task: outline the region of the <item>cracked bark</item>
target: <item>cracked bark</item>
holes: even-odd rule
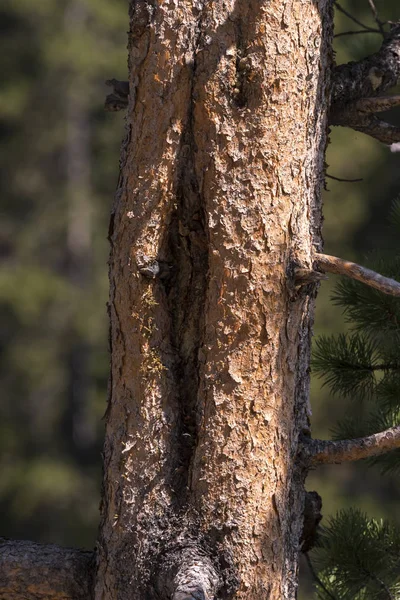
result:
[[[329,2],[307,3],[295,0],[288,11],[280,0],[158,3],[131,1],[130,66],[128,128],[110,236],[112,378],[107,423],[101,534],[99,543],[96,600],[171,598],[254,598],[260,595],[281,600],[295,598],[297,557],[303,525],[304,475],[294,464],[299,432],[308,426],[308,368],[314,285],[307,286],[293,298],[286,289],[287,272],[293,258],[311,268],[313,244],[320,245],[320,192],[322,188],[332,22]]]
[[[110,223],[110,321],[111,367],[104,461],[101,529],[96,553],[4,540],[0,543],[0,595],[8,599],[78,600],[95,596],[96,600],[146,600],[168,598],[173,600],[250,599],[257,597],[292,600],[296,597],[298,552],[312,546],[320,516],[320,499],[314,491],[305,498],[303,481],[311,465],[363,458],[396,448],[400,443],[399,427],[360,439],[335,442],[310,439],[308,418],[310,336],[316,283],[325,276],[313,270],[313,260],[327,270],[338,269],[337,259],[320,254],[320,194],[323,182],[332,30],[331,0],[309,3],[293,0],[289,11],[281,0],[235,0],[155,2],[151,0],[130,0],[129,83],[109,79],[113,92],[105,100],[108,110],[127,109],[126,137],[121,149],[120,176]],[[399,105],[399,96],[381,96],[400,76],[400,25],[395,25],[376,55],[334,69],[330,123],[357,128],[389,144],[396,140],[399,131],[376,118],[375,113]],[[379,275],[340,260],[348,272],[377,281]],[[97,560],[96,585],[92,586],[94,556]],[[393,282],[381,278],[377,283],[392,286]]]
[[[52,545],[45,545],[27,541],[19,541],[0,538],[0,597],[5,600],[90,600],[92,596],[92,586],[94,571],[94,553]]]
[[[129,85],[113,80],[108,106],[117,111],[128,103],[126,137],[121,150],[120,177],[110,224],[110,273],[111,369],[104,458],[104,477],[94,596],[97,600],[174,600],[249,599],[294,600],[297,586],[297,557],[302,543],[305,470],[297,462],[299,435],[309,428],[309,351],[317,275],[291,292],[286,279],[296,263],[311,271],[314,249],[320,250],[320,197],[323,181],[331,58],[332,24],[331,1],[285,3],[280,0],[235,0],[155,2],[151,0],[130,0]],[[80,590],[63,594],[55,588],[47,598],[80,598]],[[88,570],[84,589],[90,598],[91,575]],[[72,566],[73,579],[80,582],[79,567]],[[46,596],[40,587],[31,597]],[[47,571],[48,577],[56,581],[58,573]]]
[[[332,29],[331,0],[308,3],[294,0],[288,9],[281,0],[235,0],[155,2],[151,0],[130,0],[129,83],[109,80],[113,92],[105,101],[109,110],[127,109],[126,137],[121,150],[121,172],[110,224],[110,277],[111,367],[105,448],[101,530],[97,554],[96,600],[215,599],[267,597],[278,600],[294,600],[296,593],[297,552],[311,545],[320,513],[318,496],[306,502],[308,517],[303,519],[305,474],[313,463],[353,460],[391,449],[398,444],[398,429],[356,440],[330,442],[308,440],[309,355],[315,285],[324,276],[311,268],[315,250],[320,251],[320,193],[323,182]],[[91,598],[92,554],[25,542],[7,542],[0,544],[0,593],[9,600]],[[334,69],[331,122],[361,128],[368,120],[368,133],[389,142],[398,133],[376,120],[374,113],[398,104],[398,98],[378,98],[398,81],[400,70],[400,26],[395,26],[375,56]]]

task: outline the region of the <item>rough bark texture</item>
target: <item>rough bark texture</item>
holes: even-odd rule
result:
[[[314,285],[296,287],[291,280],[296,263],[311,269],[313,245],[320,250],[320,200],[326,132],[332,20],[328,0],[209,0],[131,1],[130,62],[130,95],[120,181],[111,223],[110,298],[112,363],[105,449],[105,472],[95,600],[148,600],[152,598],[294,599],[297,581],[297,556],[302,529],[305,474],[295,463],[300,432],[308,428],[308,368]]]
[[[52,545],[44,545],[32,542],[9,540],[0,537],[0,599],[5,600],[88,600],[92,597],[92,588],[94,565],[94,553]]]

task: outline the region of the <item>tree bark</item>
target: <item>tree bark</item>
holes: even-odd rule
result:
[[[61,547],[53,544],[45,545],[27,541],[12,541],[0,537],[0,598],[7,600],[86,600],[92,599],[93,579],[95,562],[93,552]]]
[[[329,0],[268,0],[162,1],[132,0],[130,7],[129,62],[130,72],[127,134],[122,151],[120,180],[110,228],[110,304],[112,360],[104,460],[104,485],[95,600],[221,598],[295,599],[297,580],[297,560],[303,517],[305,471],[295,463],[300,433],[308,430],[309,356],[315,285],[296,286],[292,276],[296,265],[312,269],[313,246],[320,252],[320,202],[327,123],[332,18]]]

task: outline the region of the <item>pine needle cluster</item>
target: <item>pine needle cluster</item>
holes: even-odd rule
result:
[[[315,553],[315,565],[319,571],[320,584],[318,588],[318,598],[325,600],[387,600],[400,598],[400,531],[386,521],[370,519],[359,510],[349,509],[338,513],[335,517],[329,520],[327,526],[322,528],[318,541],[318,546]]]
[[[400,300],[352,279],[343,279],[337,286],[332,297],[333,303],[342,307],[345,317],[350,326],[350,332],[343,334],[319,337],[316,341],[312,362],[312,370],[333,393],[349,399],[349,411],[345,418],[337,424],[333,432],[333,439],[345,439],[365,436],[400,424]],[[400,254],[398,250],[383,256],[369,256],[368,267],[385,276],[400,280]],[[400,469],[400,451],[395,451],[373,460],[382,465],[384,471]],[[400,233],[400,200],[396,200],[392,208],[391,215],[392,228],[398,237]]]
[[[312,363],[313,372],[317,374],[335,395],[346,397],[349,401],[349,411],[343,420],[338,423],[333,431],[333,439],[346,439],[366,436],[400,424],[400,299],[386,295],[357,281],[348,279],[340,282],[336,288],[332,299],[335,304],[341,306],[350,325],[350,333],[321,337],[317,340]],[[318,597],[324,600],[380,600],[400,598],[400,530],[386,521],[376,521],[357,510],[352,509],[340,512],[321,530],[317,546],[313,552],[313,563],[318,570],[316,578]],[[383,256],[371,256],[367,266],[385,276],[400,280],[400,254],[398,250]],[[383,473],[400,471],[400,450],[396,450],[369,460],[369,463],[379,465]],[[392,207],[391,222],[398,239],[400,232],[400,199]]]

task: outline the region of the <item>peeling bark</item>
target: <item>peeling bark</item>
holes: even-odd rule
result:
[[[7,600],[88,600],[92,597],[92,586],[94,570],[94,553],[75,549],[65,548],[54,545],[44,545],[28,541],[17,541],[0,538],[0,598]]]
[[[282,600],[295,598],[297,559],[303,525],[304,473],[295,463],[299,433],[308,429],[309,349],[315,291],[315,283],[290,292],[293,263],[312,268],[313,245],[320,249],[320,203],[328,105],[332,17],[329,2],[236,0],[153,2],[131,1],[130,70],[127,134],[122,153],[120,181],[110,228],[110,299],[112,366],[105,449],[105,468],[96,600],[171,598],[274,598]]]

